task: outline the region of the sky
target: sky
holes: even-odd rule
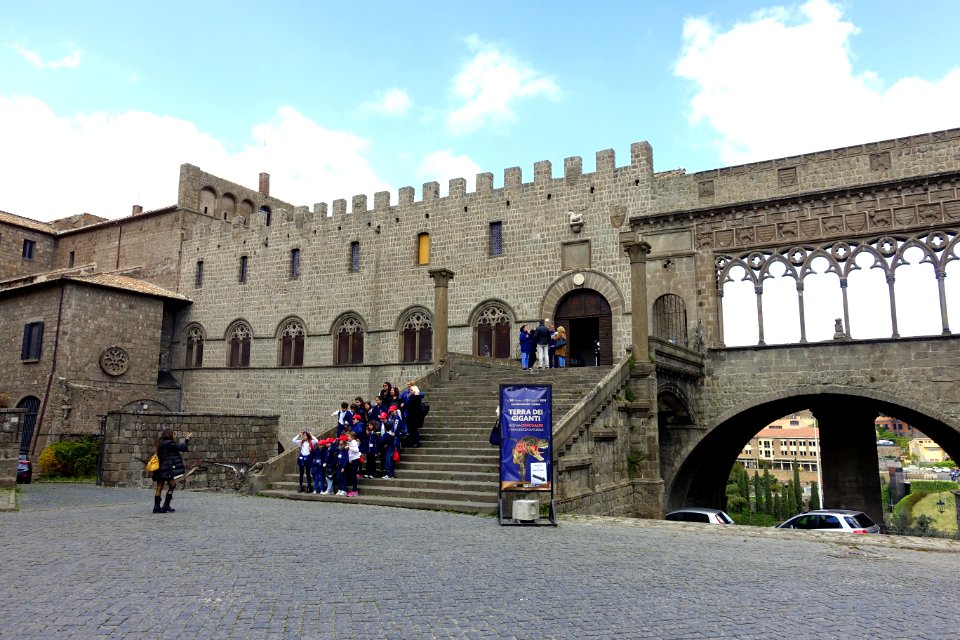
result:
[[[128,216],[134,203],[149,210],[175,204],[179,166],[186,163],[255,189],[260,171],[271,173],[271,194],[299,206],[382,191],[413,185],[419,198],[424,183],[464,177],[472,191],[476,172],[493,172],[495,187],[503,186],[503,169],[519,165],[525,181],[532,180],[534,162],[549,159],[558,178],[566,156],[582,156],[584,172],[594,171],[595,151],[614,148],[619,166],[628,163],[630,143],[645,140],[653,144],[655,170],[701,170],[960,126],[960,39],[954,37],[960,6],[955,0],[906,3],[889,0],[812,1],[793,3],[730,1],[486,2],[247,2],[243,0],[146,3],[0,0],[0,209],[43,221],[86,212],[109,218]]]

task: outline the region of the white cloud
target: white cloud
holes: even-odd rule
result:
[[[83,52],[81,49],[77,49],[65,56],[59,60],[44,61],[36,52],[31,51],[21,44],[17,43],[13,43],[8,46],[35,66],[39,68],[55,69],[64,68],[75,68],[79,66]]]
[[[462,105],[447,116],[448,129],[454,134],[468,134],[488,124],[500,125],[517,120],[512,105],[521,98],[542,97],[553,100],[559,98],[560,90],[552,78],[544,76],[539,72],[489,44],[481,42],[475,35],[467,39],[468,46],[475,52],[474,57],[465,64],[453,80],[453,95]]]
[[[405,115],[414,103],[405,90],[398,88],[391,88],[378,93],[375,100],[362,103],[358,109],[363,112],[392,116],[398,116]]]
[[[186,120],[145,112],[99,113],[60,117],[41,101],[30,97],[0,97],[0,136],[6,148],[17,152],[0,154],[0,175],[5,186],[0,201],[0,209],[45,221],[86,211],[113,219],[127,215],[136,202],[148,210],[176,203],[180,163],[192,163],[204,170],[256,190],[260,171],[271,172],[271,194],[296,205],[323,202],[391,188],[373,172],[363,154],[369,142],[351,133],[326,129],[288,106],[280,107],[272,120],[253,126],[250,144],[237,153],[229,153],[223,143]]]
[[[480,166],[468,156],[464,155],[456,156],[450,148],[429,153],[422,161],[416,170],[416,176],[425,182],[436,181],[440,183],[440,195],[448,195],[449,180],[457,178],[465,178],[467,192],[475,191],[476,174],[480,172]]]
[[[683,32],[683,50],[674,70],[678,76],[694,81],[697,91],[691,102],[691,124],[706,122],[719,134],[718,145],[722,161],[730,165],[908,135],[957,126],[955,105],[960,99],[960,68],[934,81],[914,77],[900,78],[886,88],[874,71],[853,72],[851,39],[859,30],[843,17],[841,7],[826,0],[811,0],[797,9],[776,7],[756,13],[748,20],[724,30],[704,18],[687,18]]]

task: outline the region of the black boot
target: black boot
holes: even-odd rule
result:
[[[161,497],[159,496],[155,496],[154,502],[153,513],[161,513],[163,512],[161,508],[160,501],[161,503]]]
[[[166,513],[172,513],[176,511],[170,505],[172,497],[171,492],[168,492],[165,497],[164,503],[161,509],[161,512]]]

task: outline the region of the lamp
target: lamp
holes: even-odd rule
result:
[[[936,505],[940,514],[943,514],[945,511],[945,503],[942,498],[942,494],[940,494],[940,498],[936,503]]]

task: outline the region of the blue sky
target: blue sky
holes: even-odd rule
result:
[[[496,187],[502,185],[504,167],[519,166],[530,181],[535,161],[551,160],[559,177],[565,156],[583,156],[585,171],[593,171],[596,150],[615,148],[620,166],[628,162],[630,143],[646,139],[653,145],[656,171],[683,167],[690,171],[959,126],[955,105],[960,97],[960,45],[953,31],[960,18],[960,2],[935,0],[920,4],[875,0],[776,2],[515,2],[302,2],[28,3],[0,0],[0,209],[45,221],[85,211],[112,218],[128,215],[134,202],[150,209],[175,203],[178,166],[185,161],[255,189],[259,171],[271,172],[272,195],[305,206],[385,190],[414,185],[419,199],[422,183],[465,176],[471,190],[475,172],[492,171]]]

